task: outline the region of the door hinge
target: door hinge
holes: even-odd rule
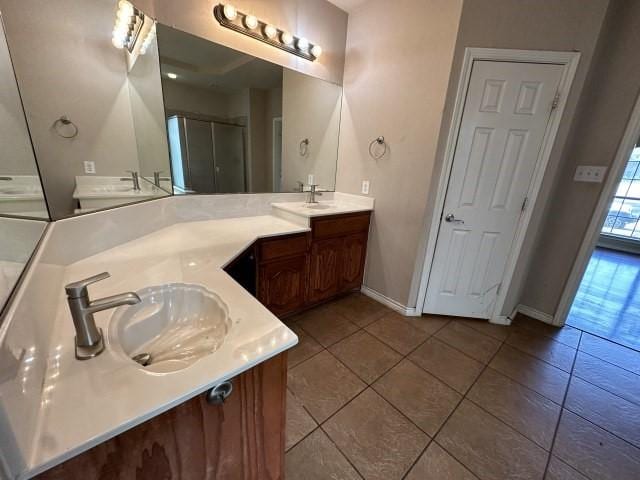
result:
[[[525,210],[528,202],[528,197],[525,197],[522,203],[521,208],[521,212],[522,214]]]
[[[560,100],[560,92],[557,92],[554,97],[551,106],[551,111],[553,111],[558,107]]]

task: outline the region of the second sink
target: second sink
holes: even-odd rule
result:
[[[227,306],[216,294],[199,285],[175,283],[145,288],[137,292],[142,302],[134,306],[120,307],[114,311],[109,328],[109,343],[127,357],[136,361],[147,371],[158,373],[166,373],[181,370],[191,365],[201,358],[214,352],[222,345],[231,327]]]

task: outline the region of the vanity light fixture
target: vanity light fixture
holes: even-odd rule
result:
[[[220,25],[251,37],[273,46],[311,61],[317,60],[322,53],[322,48],[316,44],[311,44],[305,37],[296,37],[287,31],[280,29],[273,25],[260,20],[253,15],[238,11],[232,4],[226,3],[227,4],[220,3],[214,7],[213,12],[214,16]]]
[[[112,36],[112,42],[115,47],[121,49],[125,48],[132,54],[137,42],[140,42],[139,54],[145,54],[155,36],[156,29],[154,20],[146,16],[131,3],[127,0],[119,0],[115,24]],[[140,35],[144,35],[143,39]],[[150,27],[149,22],[152,22]]]

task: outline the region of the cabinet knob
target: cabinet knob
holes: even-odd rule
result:
[[[206,400],[209,404],[214,405],[221,405],[233,391],[233,386],[231,381],[227,381],[215,386],[205,394]]]

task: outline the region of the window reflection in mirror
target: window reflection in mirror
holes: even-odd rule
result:
[[[0,82],[2,86],[0,92],[0,214],[48,219],[48,214],[22,105],[20,95],[16,81],[2,21],[0,21]],[[0,284],[0,296],[2,289]]]
[[[335,182],[342,90],[340,86],[311,77],[163,25],[157,25],[157,33],[174,187],[174,193],[297,192],[312,182],[325,190],[334,190]]]
[[[117,1],[58,0],[53,2],[23,0],[2,3],[9,43],[48,203],[53,220],[95,210],[164,196],[170,193],[170,169],[156,43],[152,42],[145,54],[132,61],[126,49],[118,49],[111,43],[117,8]],[[63,116],[68,120],[55,122]],[[158,184],[154,185],[154,172]]]

